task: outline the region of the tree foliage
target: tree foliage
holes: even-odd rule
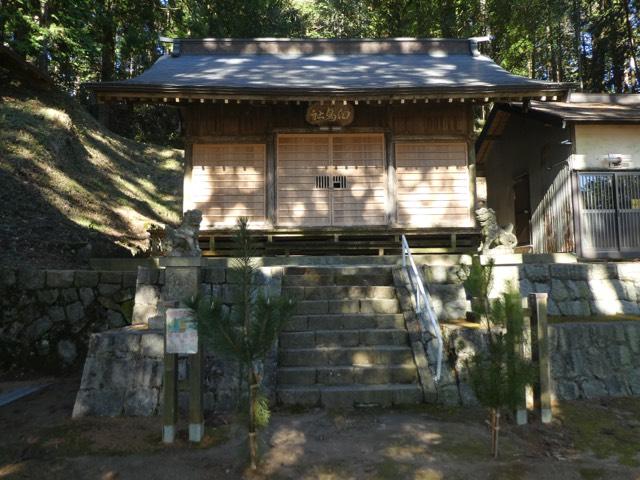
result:
[[[638,59],[640,55],[640,0],[280,0],[48,0],[0,0],[0,42],[8,45],[49,73],[66,91],[85,100],[86,94],[81,88],[81,83],[132,78],[150,66],[166,49],[157,36],[182,37],[381,37],[407,36],[428,37],[463,37],[491,35],[493,40],[485,52],[510,71],[533,78],[576,82],[589,92],[623,92],[640,91]]]
[[[501,410],[513,411],[524,403],[525,387],[534,382],[534,369],[531,362],[524,359],[521,353],[524,340],[524,317],[519,290],[509,289],[499,298],[491,300],[489,296],[493,272],[493,262],[482,265],[477,255],[467,273],[465,288],[480,302],[472,302],[472,308],[477,317],[482,319],[484,326],[484,336],[486,340],[486,348],[477,351],[466,363],[471,385],[480,403],[491,410],[492,452],[495,458],[498,454],[498,436]]]
[[[233,288],[233,302],[230,309],[226,309],[220,299],[196,298],[189,302],[189,306],[195,311],[195,316],[198,322],[198,330],[204,341],[215,352],[238,362],[247,375],[246,385],[248,389],[248,417],[249,447],[252,467],[256,468],[258,452],[257,430],[267,425],[270,417],[268,400],[261,390],[265,359],[273,349],[278,336],[285,324],[291,317],[296,305],[285,296],[269,296],[257,282],[258,273],[254,261],[254,252],[251,235],[247,227],[247,218],[239,218],[235,238],[237,253],[229,272],[229,283]]]

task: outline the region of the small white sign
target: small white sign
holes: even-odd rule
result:
[[[185,308],[169,308],[166,312],[166,353],[175,354],[194,354],[198,353],[198,339],[197,324],[191,309]]]

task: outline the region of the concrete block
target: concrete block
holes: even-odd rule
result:
[[[342,330],[344,331],[317,331],[315,334],[315,344],[320,347],[351,347],[359,345],[359,335],[358,331]]]
[[[36,290],[44,288],[46,276],[45,271],[31,268],[22,268],[18,270],[18,279],[17,283],[18,287],[23,288],[27,290]]]
[[[128,272],[128,271],[122,273],[122,286],[125,287],[135,287],[137,283],[137,272]]]
[[[521,268],[525,278],[533,282],[544,282],[549,281],[550,275],[549,265],[545,264],[524,264]]]
[[[80,389],[77,395],[72,415],[72,418],[78,418],[86,416],[109,416],[113,417],[121,414],[123,409],[125,389],[113,389],[88,390]]]
[[[91,304],[95,299],[95,295],[93,289],[88,287],[80,287],[78,290],[78,295],[80,299],[80,300],[85,307]]]
[[[343,387],[338,387],[326,388],[321,390],[321,402],[324,407],[337,409],[342,408],[353,408],[359,405],[375,405],[381,407],[390,407],[393,403],[393,392],[391,389],[362,388],[350,387],[347,386]]]
[[[309,407],[319,406],[320,402],[320,392],[318,388],[310,387],[305,388],[289,388],[285,389],[281,388],[277,390],[277,399],[280,404],[291,406],[295,405]]]
[[[292,299],[301,300],[305,298],[305,287],[297,286],[299,287],[286,287],[282,288],[282,295],[288,297]]]
[[[53,288],[67,288],[73,286],[74,280],[74,271],[70,270],[49,270],[46,274],[46,283],[48,287]]]
[[[311,315],[307,317],[308,319],[308,330],[336,330],[345,328],[345,317],[340,315]]]
[[[279,337],[279,342],[280,348],[286,349],[291,348],[311,348],[316,345],[315,338],[315,332],[283,332]]]
[[[221,284],[226,282],[226,268],[207,268],[202,270],[202,275],[204,283],[215,284]]]
[[[119,291],[122,288],[120,284],[99,283],[98,287],[98,291],[100,295],[105,297],[109,297],[113,295]]]
[[[147,333],[142,335],[140,339],[140,351],[144,357],[161,358],[164,354],[164,333]]]
[[[296,315],[289,319],[289,320],[284,326],[283,331],[302,331],[307,330],[308,325],[307,324],[307,317],[303,315]]]
[[[62,322],[66,320],[66,317],[65,312],[63,307],[59,306],[53,306],[48,309],[48,311],[49,315],[53,322]]]
[[[376,330],[361,330],[359,336],[361,345],[372,345],[370,346],[381,345],[404,346],[408,345],[408,333],[403,330],[383,330],[380,329]]]
[[[395,299],[367,299],[360,301],[360,309],[361,313],[368,313],[391,314],[400,312],[400,307],[398,301]]]
[[[101,271],[100,274],[100,283],[122,285],[122,272],[112,271]]]
[[[15,269],[11,268],[2,268],[0,271],[0,286],[7,287],[13,287],[17,282],[17,273]]]
[[[412,405],[421,404],[423,401],[423,394],[422,389],[417,385],[412,386],[396,386],[392,391],[392,401],[393,405]]]
[[[157,305],[161,298],[160,288],[156,286],[148,285],[138,285],[136,289],[135,298],[135,304],[140,304]]]
[[[77,290],[74,288],[67,288],[60,290],[59,294],[61,302],[64,303],[71,303],[77,301],[79,298]]]
[[[85,314],[83,305],[79,302],[76,302],[66,306],[65,309],[66,317],[68,321],[74,323],[78,322],[84,318]]]
[[[36,293],[39,302],[48,305],[53,305],[58,298],[59,294],[59,290],[54,288],[51,289],[39,290]]]
[[[335,284],[339,286],[388,286],[392,284],[393,280],[391,271],[387,272],[389,273],[376,275],[372,274],[336,274],[335,280]]]
[[[301,315],[305,314],[312,315],[324,314],[329,313],[329,302],[325,300],[321,300],[319,301],[298,301],[296,308],[296,314]]]
[[[324,385],[349,385],[354,383],[353,367],[327,367],[317,369],[317,383]]]
[[[156,388],[152,388],[137,387],[137,388],[128,390],[124,396],[123,413],[127,416],[151,416],[157,414],[159,410],[159,400],[160,390]]]
[[[149,318],[157,316],[160,312],[160,311],[157,305],[138,303],[136,302],[133,309],[132,324],[147,324]]]
[[[349,314],[358,313],[360,305],[358,300],[328,300],[328,313],[334,314],[339,313]]]
[[[319,366],[327,365],[327,351],[307,349],[289,349],[285,350],[280,350],[278,358],[278,365],[286,367]]]
[[[317,381],[317,369],[303,367],[301,368],[279,368],[277,373],[278,385],[314,385]]]

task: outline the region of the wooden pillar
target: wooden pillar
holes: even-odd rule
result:
[[[528,308],[528,298],[523,298],[522,300],[524,313],[523,317],[522,334],[522,343],[516,346],[516,353],[523,361],[531,361],[531,326],[530,311]],[[516,423],[519,425],[525,425],[528,423],[527,400],[530,393],[530,387],[525,387],[517,407],[516,410]]]
[[[202,257],[162,257],[160,263],[165,269],[165,281],[163,293],[165,304],[175,306],[186,299],[198,294],[200,285]],[[164,376],[163,391],[163,443],[171,443],[175,440],[178,411],[178,355],[174,353],[167,353],[165,332]],[[199,344],[198,354],[189,356],[194,358],[189,358],[189,374],[190,402],[195,401],[194,405],[190,405],[189,439],[193,441],[201,440],[204,430],[202,410],[202,349]]]
[[[469,191],[470,195],[469,200],[469,206],[472,225],[476,226],[477,222],[475,216],[475,212],[477,200],[476,181],[476,157],[474,135],[474,129],[473,108],[470,104],[467,109],[468,121],[468,130],[469,139],[467,145],[468,172],[469,184]]]
[[[534,361],[539,366],[539,380],[534,386],[534,406],[540,410],[540,415],[542,423],[550,423],[552,419],[551,402],[551,379],[549,346],[547,316],[547,293],[533,293],[529,295],[529,307],[531,311],[532,355]]]
[[[270,223],[272,226],[276,226],[276,201],[277,203],[276,186],[276,135],[270,133],[267,135],[266,154],[266,221]]]
[[[188,356],[189,393],[189,440],[193,442],[200,442],[204,435],[203,395],[202,390],[202,375],[204,354],[202,346],[202,342],[198,342],[198,353]]]
[[[388,104],[386,107],[386,131],[384,136],[385,144],[385,167],[387,183],[387,225],[393,225],[397,223],[397,185],[396,172],[395,149],[395,144],[393,134],[393,110]]]
[[[184,168],[183,185],[183,212],[193,209],[193,200],[192,202],[193,194],[192,188],[193,152],[193,143],[187,142],[185,146]]]
[[[178,354],[165,354],[164,359],[163,397],[163,424],[162,439],[164,443],[173,443],[175,439],[178,411],[178,383],[177,378],[178,374],[177,370]],[[166,350],[166,336],[165,338],[165,352]]]

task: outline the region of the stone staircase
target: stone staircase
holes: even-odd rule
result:
[[[277,387],[278,402],[285,405],[321,406],[329,408],[350,408],[360,406],[385,406],[422,403],[423,396],[404,320],[397,298],[390,267],[285,267],[281,292],[297,300],[297,312],[280,337],[279,345]]]

